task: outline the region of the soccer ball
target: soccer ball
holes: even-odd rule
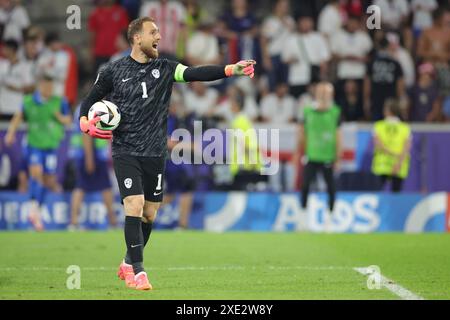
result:
[[[88,119],[90,120],[98,116],[100,117],[100,121],[96,123],[97,128],[104,130],[108,130],[112,131],[112,130],[116,129],[120,122],[121,116],[118,107],[113,103],[106,100],[102,100],[92,105],[88,113]]]

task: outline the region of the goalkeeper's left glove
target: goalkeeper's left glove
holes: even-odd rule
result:
[[[257,62],[253,60],[242,60],[235,64],[227,65],[225,69],[225,72],[228,77],[233,76],[248,76],[251,78],[255,77],[254,76],[254,66]]]
[[[81,131],[89,135],[94,138],[104,139],[108,140],[112,138],[112,131],[103,130],[96,127],[96,123],[100,121],[100,117],[96,116],[96,117],[90,120],[88,120],[86,116],[82,116],[84,117],[81,117],[79,122]]]

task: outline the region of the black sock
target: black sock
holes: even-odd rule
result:
[[[151,221],[147,223],[142,222],[141,225],[143,236],[144,243],[144,247],[145,247],[148,241],[152,231],[153,223]],[[130,264],[131,264],[131,259],[129,254],[128,252],[128,250],[124,259],[125,263]]]
[[[144,242],[142,230],[141,225],[141,218],[137,217],[125,216],[125,227],[124,229],[126,245],[127,245],[127,251],[129,255],[130,263],[133,267],[134,273],[137,274],[140,272],[144,271],[142,264],[143,262],[143,250]]]
[[[153,223],[153,222],[149,221],[151,222],[145,223],[143,221],[141,225],[142,229],[144,242],[144,248],[148,242],[149,239],[152,231]]]

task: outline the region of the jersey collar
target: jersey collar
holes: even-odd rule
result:
[[[127,59],[130,61],[136,64],[141,66],[145,66],[151,63],[151,61],[152,63],[154,59],[151,59],[149,62],[145,63],[141,63],[132,58],[130,54],[129,56],[128,54]]]
[[[48,101],[49,99],[50,101],[50,98],[45,101],[43,99],[40,92],[37,90],[36,90],[33,95],[33,100],[36,104],[41,105]]]

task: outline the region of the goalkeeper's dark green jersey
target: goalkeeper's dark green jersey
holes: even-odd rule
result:
[[[100,70],[94,85],[90,92],[82,103],[80,117],[87,116],[90,108],[95,102],[105,99],[110,101],[117,105],[121,114],[121,120],[119,126],[113,131],[112,156],[123,154],[137,156],[156,157],[165,156],[167,151],[167,123],[168,109],[174,82],[201,81],[213,81],[226,77],[225,66],[217,65],[193,67],[188,67],[176,62],[165,59],[154,59],[147,63],[140,63],[129,56],[110,63]]]

